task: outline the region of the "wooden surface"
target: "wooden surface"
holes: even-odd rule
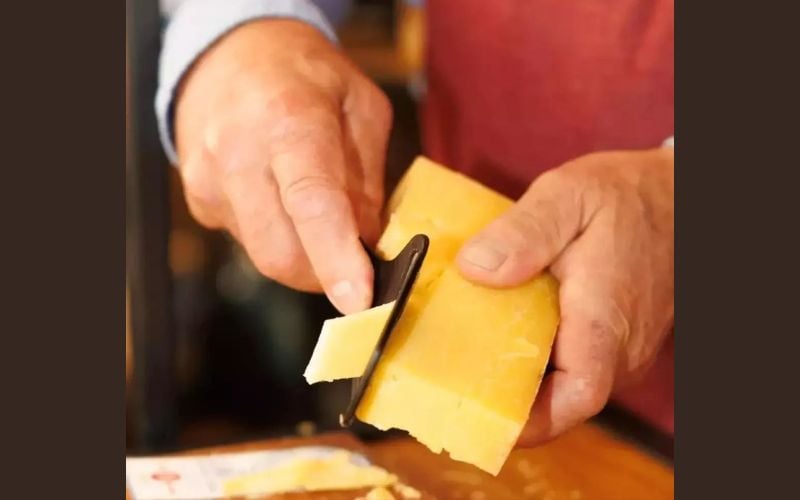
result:
[[[435,455],[412,439],[403,438],[380,441],[366,445],[346,433],[322,435],[310,438],[290,438],[195,450],[186,454],[199,454],[274,449],[313,444],[339,446],[363,453],[375,463],[398,475],[401,481],[421,491],[424,499],[485,500],[525,499],[540,500],[656,500],[673,498],[673,470],[671,466],[616,438],[595,425],[585,424],[556,440],[536,449],[514,451],[498,477],[486,474],[469,465],[453,461],[443,455]],[[331,492],[311,494],[293,494],[265,497],[272,499],[351,500],[364,494],[364,490],[348,492]]]

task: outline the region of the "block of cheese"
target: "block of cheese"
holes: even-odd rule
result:
[[[322,330],[310,360],[305,371],[304,376],[310,385],[317,382],[360,377],[364,372],[394,305],[395,301],[348,316],[326,320],[323,324]]]
[[[498,473],[525,424],[547,362],[558,321],[556,281],[549,277],[534,280],[520,287],[506,290],[490,290],[473,284],[462,278],[456,269],[448,267],[432,286],[425,297],[413,297],[394,332],[356,414],[359,419],[381,429],[397,428],[404,429],[434,452],[448,451],[452,458],[471,463],[493,474]]]
[[[385,258],[393,258],[415,234],[424,233],[430,237],[430,248],[404,313],[392,334],[356,414],[359,419],[383,430],[393,428],[404,429],[434,452],[447,451],[453,459],[470,463],[492,474],[499,472],[526,422],[547,363],[559,321],[558,284],[552,276],[544,274],[518,287],[507,289],[493,289],[474,284],[461,277],[453,261],[461,245],[511,206],[512,201],[470,179],[424,158],[418,158],[401,181],[388,204],[390,214],[387,226],[377,246],[378,253]],[[362,338],[369,339],[375,332],[362,332]]]

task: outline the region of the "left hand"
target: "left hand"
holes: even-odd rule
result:
[[[598,413],[608,401],[612,392],[638,380],[652,363],[672,327],[674,315],[674,153],[672,147],[645,151],[600,152],[581,157],[545,173],[535,180],[517,204],[463,247],[457,259],[462,273],[471,280],[488,286],[505,287],[521,284],[548,268],[560,283],[561,320],[551,360],[553,371],[545,377],[518,446],[533,446],[553,438]]]

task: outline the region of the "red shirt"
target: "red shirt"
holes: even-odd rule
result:
[[[657,147],[674,132],[673,4],[672,0],[426,0],[428,21],[427,92],[422,111],[425,154],[513,197],[519,197],[537,175],[568,160],[594,151]],[[671,434],[673,430],[673,354],[671,338],[644,383],[618,397],[628,408]]]

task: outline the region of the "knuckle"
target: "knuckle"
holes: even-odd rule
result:
[[[295,153],[302,150],[305,154],[316,151],[332,151],[339,147],[341,139],[341,126],[337,117],[327,110],[319,109],[306,109],[302,114],[281,117],[273,121],[270,125],[269,132],[270,146],[273,156]]]
[[[579,380],[577,395],[579,405],[583,410],[586,417],[590,417],[600,412],[605,406],[609,399],[611,391],[617,359],[618,347],[619,343],[613,327],[606,321],[594,320],[589,322],[587,362],[586,368],[590,375]]]
[[[191,216],[201,225],[209,229],[218,229],[222,227],[221,222],[215,217],[211,213],[204,205],[202,202],[191,196],[186,196],[187,203],[187,207]]]
[[[215,184],[215,178],[211,176],[208,169],[198,164],[193,164],[182,170],[181,175],[187,208],[191,216],[202,225],[208,228],[215,229],[221,228],[222,224],[217,215],[218,209],[223,203],[222,199]]]
[[[260,252],[253,256],[253,261],[256,268],[259,272],[268,277],[281,282],[285,282],[295,275],[299,266],[300,259],[293,254],[289,253],[271,252]]]
[[[304,260],[300,250],[293,245],[288,247],[282,247],[278,244],[273,245],[261,244],[251,245],[248,247],[248,252],[255,268],[263,275],[280,282],[291,282],[292,278],[301,272]]]
[[[581,406],[586,417],[590,417],[595,415],[602,411],[608,401],[610,393],[610,389],[605,387],[605,384],[598,382],[600,381],[588,381],[580,397]]]
[[[622,332],[619,331],[618,325],[613,324],[607,320],[594,319],[589,321],[586,338],[589,361],[596,367],[596,373],[609,373],[613,370],[616,363],[619,351],[623,344]]]
[[[391,101],[385,93],[378,87],[365,77],[359,77],[354,82],[342,105],[343,111],[346,115],[353,115],[368,121],[371,128],[386,134],[391,127],[393,119],[393,107]]]
[[[518,254],[524,253],[529,246],[528,242],[537,231],[538,223],[527,215],[523,210],[513,210],[507,214],[507,216],[502,219],[500,231],[500,235],[506,244]]]
[[[508,214],[509,227],[517,247],[531,250],[531,245],[540,248],[553,249],[561,240],[561,229],[557,218],[553,216],[555,207],[544,207],[552,202],[544,200],[534,202],[531,206],[524,204],[517,207]],[[531,239],[535,240],[535,246],[528,243]]]
[[[293,85],[275,92],[273,95],[266,95],[262,98],[260,106],[265,118],[279,120],[287,120],[302,114],[310,108],[318,107],[320,102],[319,94],[302,85]]]
[[[313,68],[312,72],[303,74],[314,87],[328,92],[332,94],[338,94],[345,86],[347,71],[339,64],[332,60],[327,51],[321,52],[307,52],[305,55]]]
[[[295,83],[263,97],[260,105],[263,119],[269,123],[302,123],[305,116],[316,114],[332,114],[336,108],[336,99],[330,93],[308,84]]]
[[[561,167],[548,170],[542,173],[534,182],[534,186],[540,186],[544,189],[561,189],[569,187],[575,181],[575,176],[571,169],[566,165]]]
[[[289,139],[296,137],[302,139],[308,136],[311,131],[325,130],[337,121],[335,100],[324,92],[306,84],[296,83],[270,92],[254,92],[240,101],[245,107],[235,114],[238,127],[227,127],[237,129],[235,140],[247,133],[252,133],[253,129],[263,131],[270,140],[277,141]]]
[[[374,117],[379,126],[388,130],[393,120],[393,108],[390,100],[384,92],[376,88],[373,92],[371,92],[368,101],[369,111]]]
[[[329,178],[321,176],[306,176],[298,179],[285,186],[281,191],[282,202],[287,213],[294,222],[300,224],[322,220],[335,216],[336,212],[343,207],[342,193],[338,186]]]
[[[614,329],[608,321],[603,320],[595,318],[597,319],[592,319],[589,323],[589,334],[591,338],[596,339],[606,339],[613,338],[615,335]]]
[[[207,161],[207,155],[203,147],[201,153],[202,159],[195,161],[190,161],[181,166],[179,171],[183,186],[185,192],[189,193],[199,199],[205,199],[210,197],[209,193],[210,181],[210,169]]]
[[[562,167],[547,172],[541,176],[541,182],[534,187],[537,193],[544,193],[539,197],[539,205],[536,210],[548,209],[553,216],[560,220],[571,220],[577,223],[581,218],[587,194],[593,190],[594,184],[594,177],[583,172],[568,168]]]

